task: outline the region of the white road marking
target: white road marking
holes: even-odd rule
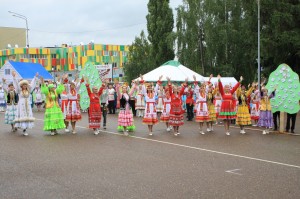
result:
[[[300,166],[284,163],[273,161],[263,159],[240,155],[229,153],[207,149],[196,147],[185,145],[179,144],[163,141],[146,138],[135,136],[128,136],[131,138],[137,139],[154,142],[164,144],[180,147],[185,148],[191,149],[208,152],[217,154],[235,157],[251,160],[253,160],[267,163],[279,165],[284,166],[291,167],[295,168],[300,169]],[[119,133],[102,130],[101,131],[106,133],[115,135],[124,136],[124,135]],[[87,127],[77,126],[76,127],[85,129],[89,129]],[[43,119],[37,119],[35,120],[43,121]]]
[[[236,171],[240,171],[242,169],[232,169],[234,170],[229,170],[225,171],[225,172],[237,175],[243,175],[241,174],[236,172]]]

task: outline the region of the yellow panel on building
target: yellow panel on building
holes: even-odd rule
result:
[[[94,56],[95,55],[95,51],[93,50],[88,50],[87,52],[87,56]]]

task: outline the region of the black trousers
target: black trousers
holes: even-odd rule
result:
[[[134,116],[136,116],[135,102],[135,99],[133,99],[129,101],[129,103],[130,105]]]
[[[101,108],[103,119],[103,127],[106,127],[107,115],[107,107],[106,103],[101,103]]]
[[[192,120],[194,116],[194,112],[193,111],[194,105],[192,104],[186,104],[187,110],[187,117],[190,122]]]
[[[108,101],[109,105],[108,103],[109,113],[110,114],[115,114],[115,101]]]
[[[295,125],[297,113],[293,114],[291,114],[287,113],[287,118],[286,131],[288,132],[290,128],[290,119],[292,121],[291,130],[292,131],[294,131],[295,127]]]
[[[280,111],[276,111],[278,112],[274,112],[273,115],[274,129],[277,130],[278,128],[277,120],[279,124],[280,120]]]

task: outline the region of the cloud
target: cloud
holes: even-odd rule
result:
[[[90,0],[86,1],[80,0],[45,0],[41,1],[31,0],[9,0],[1,3],[0,26],[9,27],[20,27],[25,28],[25,21],[21,19],[11,16],[8,10],[25,15],[28,19],[29,31],[29,42],[32,47],[60,45],[66,43],[76,45],[81,42],[88,43],[93,39],[95,43],[110,44],[131,44],[135,37],[140,34],[141,30],[146,30],[147,0]],[[183,0],[170,0],[171,7],[174,8],[181,4]]]

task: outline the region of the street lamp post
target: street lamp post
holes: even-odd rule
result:
[[[261,86],[261,73],[260,58],[260,0],[257,0],[258,6],[258,56],[257,60],[258,64],[258,89],[260,92]]]
[[[10,11],[7,11],[12,14],[14,14],[12,16],[23,19],[24,21],[25,19],[26,25],[26,47],[29,47],[29,40],[28,33],[29,29],[28,28],[28,24],[27,17],[23,15]]]

